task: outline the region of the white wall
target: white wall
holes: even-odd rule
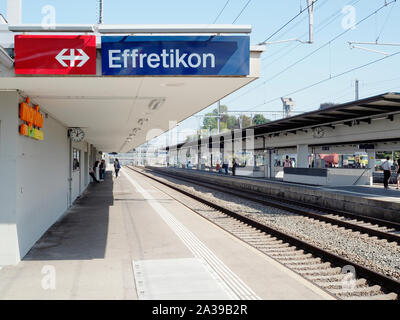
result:
[[[38,141],[31,138],[18,135],[17,144],[17,216],[18,234],[21,257],[25,255],[33,245],[54,222],[65,212],[68,207],[68,197],[69,159],[69,143],[67,135],[67,128],[57,121],[49,116],[45,118],[43,127],[44,137],[44,141]]]
[[[17,105],[18,93],[15,91],[0,91],[0,183],[0,265],[14,264],[18,262],[20,256],[18,242],[16,220],[16,178],[17,170],[16,159],[17,155],[16,144],[18,136],[18,119],[17,121],[18,111]]]
[[[38,141],[28,137],[22,136],[17,132],[20,121],[18,117],[18,104],[23,100],[16,90],[0,90],[0,266],[18,263],[22,259],[35,243],[66,211],[69,205],[70,149],[70,143],[65,125],[50,116],[44,118],[44,141]],[[81,150],[81,174],[72,182],[76,184],[74,192],[78,192],[75,197],[86,188],[87,184],[90,180],[84,178],[88,173],[85,162],[85,153],[89,156],[91,151],[96,149],[89,146],[86,141],[73,145]]]

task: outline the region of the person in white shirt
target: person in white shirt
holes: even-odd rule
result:
[[[389,155],[386,159],[386,160],[381,166],[384,171],[384,188],[387,189],[389,188],[389,180],[391,176],[391,170],[392,164],[390,160],[390,159]]]

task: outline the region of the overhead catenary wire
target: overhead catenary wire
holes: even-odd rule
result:
[[[345,30],[328,41],[319,47],[303,57],[282,70],[266,80],[262,83],[257,86],[250,89],[246,92],[241,95],[230,101],[228,101],[228,103],[238,99],[245,95],[249,94],[249,93],[258,88],[275,79],[298,64],[310,57],[335,41],[351,30],[351,28]],[[383,5],[367,16],[365,17],[361,20],[354,24],[354,26],[357,26],[364,22],[387,6],[387,5],[395,2],[398,0],[392,0],[392,1]],[[359,0],[356,2],[361,1]],[[390,55],[386,56],[389,57]]]
[[[348,28],[325,43],[316,49],[311,52],[282,70],[267,80],[267,82],[268,82],[278,77],[282,74],[296,65],[310,57],[333,42],[347,33],[352,29]],[[370,14],[361,20],[354,24],[354,28],[355,27],[367,20],[374,15],[384,8],[389,4],[396,2],[396,0],[392,0],[391,2],[380,7]]]
[[[275,51],[275,52],[268,56],[268,55],[261,60],[264,61],[267,59],[271,58],[277,54],[285,50],[294,44],[294,42],[291,43],[285,46],[280,50]],[[300,24],[306,19],[307,19],[307,16],[305,16],[296,23],[291,27],[281,34],[280,37],[282,37],[292,30]],[[321,8],[326,4],[327,4],[329,0],[325,0],[324,2],[320,3],[315,7],[315,11],[319,10]],[[297,38],[301,39],[304,36],[308,34],[308,31],[307,31]],[[293,48],[295,48],[301,45],[303,43],[297,43],[297,45]],[[361,0],[357,0],[355,1],[359,1]],[[289,50],[292,51],[293,49]]]
[[[230,0],[227,0],[221,11],[219,13],[213,22],[213,24],[215,24],[221,15],[224,11],[228,4],[229,4]]]
[[[264,40],[262,43],[264,43],[268,41],[269,40],[283,29],[304,12],[310,8],[312,6],[316,4],[319,0],[316,0],[314,1],[304,9],[299,12],[298,14],[293,17],[287,22]]]
[[[355,71],[361,69],[389,58],[400,54],[400,51],[399,51],[382,58],[377,59],[357,67],[352,68],[336,75],[333,75],[327,78],[321,80],[312,84],[308,85],[304,87],[288,93],[282,96],[289,96],[306,90],[316,86],[323,83],[340,77],[344,75]],[[280,96],[264,102],[252,108],[248,109],[248,111],[251,111],[257,108],[266,104],[271,103],[280,99],[281,99],[282,94]]]
[[[386,26],[387,22],[388,22],[393,11],[393,9],[396,3],[394,1],[393,4],[390,10],[387,15],[381,30],[379,34],[376,39],[376,42],[378,42]]]
[[[248,1],[239,13],[237,17],[236,17],[232,23],[233,24],[237,21],[247,7],[251,2],[253,0],[248,0]]]

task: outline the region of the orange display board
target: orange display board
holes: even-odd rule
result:
[[[43,131],[39,130],[39,128],[43,128],[44,118],[42,114],[39,110],[39,106],[37,105],[33,107],[29,106],[30,99],[28,97],[25,102],[20,103],[19,116],[21,120],[25,122],[19,126],[19,133],[22,135],[33,138],[37,140],[43,140],[44,138]]]

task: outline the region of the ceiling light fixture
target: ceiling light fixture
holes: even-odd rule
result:
[[[156,110],[164,103],[165,99],[164,98],[161,98],[157,99],[152,99],[149,103],[148,107],[151,111],[155,111]]]

